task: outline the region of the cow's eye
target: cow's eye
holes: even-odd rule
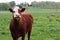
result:
[[[15,11],[12,12],[15,13]]]

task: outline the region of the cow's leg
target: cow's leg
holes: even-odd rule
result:
[[[18,38],[13,38],[13,40],[18,40]]]
[[[18,37],[13,37],[12,36],[13,40],[18,40]]]
[[[22,38],[22,40],[26,39],[25,38],[25,35],[23,35]]]
[[[18,40],[18,36],[12,33],[11,33],[13,40]]]
[[[31,28],[29,32],[28,30],[28,40],[30,40],[31,30]]]
[[[32,23],[30,26],[29,24],[29,28],[28,31],[29,29],[28,34],[28,40],[30,40],[30,38],[32,27]]]
[[[28,40],[30,40],[31,31],[29,31],[28,34]]]

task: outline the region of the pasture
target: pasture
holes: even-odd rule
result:
[[[44,9],[34,8],[30,8],[28,9],[29,13],[31,13],[33,15],[34,19],[33,28],[32,29],[31,40],[60,40],[60,9],[55,10],[57,9]],[[12,40],[12,39],[9,29],[9,24],[12,17],[12,14],[8,11],[0,11],[0,40]],[[27,40],[27,34],[25,39],[26,40]],[[19,40],[21,40],[20,37]]]

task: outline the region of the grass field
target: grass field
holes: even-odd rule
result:
[[[31,8],[27,10],[33,15],[34,19],[33,28],[32,29],[31,40],[60,40],[60,9],[54,10],[56,9],[45,9],[33,8],[35,9]],[[9,29],[9,24],[12,17],[12,14],[8,11],[0,11],[0,40],[12,40],[12,39]],[[26,40],[27,40],[27,35],[25,39]],[[21,40],[20,37],[19,40]]]

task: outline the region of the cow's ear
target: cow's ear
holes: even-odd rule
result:
[[[26,8],[23,8],[22,7],[21,12],[24,12]]]
[[[10,12],[14,12],[13,11],[10,7],[9,10]]]

